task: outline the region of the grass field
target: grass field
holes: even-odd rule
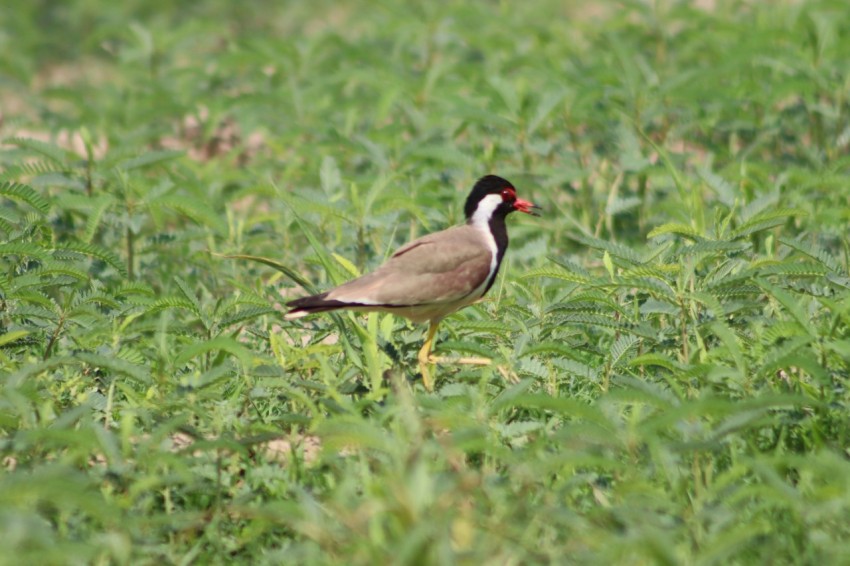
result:
[[[39,1],[6,3],[0,15],[0,564],[850,564],[850,245],[850,5],[844,0],[716,1],[334,2]],[[511,250],[488,299],[449,318],[441,325],[437,353],[492,357],[493,367],[440,367],[435,394],[424,391],[415,358],[425,329],[387,315],[327,315],[291,322],[282,320],[283,302],[374,268],[405,240],[461,222],[463,200],[475,179],[488,172],[505,176],[543,209],[543,217],[510,217]]]

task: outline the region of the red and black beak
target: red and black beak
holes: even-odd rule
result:
[[[528,214],[535,216],[541,216],[532,209],[540,209],[540,207],[529,201],[517,198],[513,204],[515,210]]]

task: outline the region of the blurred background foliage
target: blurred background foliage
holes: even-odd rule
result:
[[[7,563],[551,563],[841,563],[848,560],[848,291],[850,8],[844,0],[759,1],[297,2],[7,2],[0,9],[0,525]],[[463,200],[477,176],[502,174],[545,210],[543,218],[510,218],[511,245],[503,274],[486,300],[453,317],[441,328],[439,351],[492,356],[492,368],[440,368],[438,392],[426,395],[414,374],[422,330],[385,315],[340,315],[290,323],[280,319],[282,301],[375,267],[402,242],[461,221]]]

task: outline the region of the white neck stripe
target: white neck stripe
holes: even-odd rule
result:
[[[498,207],[502,205],[503,201],[501,194],[490,194],[480,200],[470,220],[473,225],[486,227],[489,232],[489,222],[493,214]]]
[[[470,224],[481,232],[491,253],[490,271],[481,288],[482,293],[493,276],[498,266],[498,248],[494,237],[491,231],[489,223],[495,211],[503,202],[501,194],[490,194],[481,199],[469,222]]]

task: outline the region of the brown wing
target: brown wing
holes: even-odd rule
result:
[[[419,305],[449,303],[463,299],[484,283],[490,272],[492,256],[485,239],[477,229],[469,226],[461,226],[424,237],[408,244],[400,249],[384,264],[374,272],[349,282],[329,292],[325,299],[335,301],[381,305]]]

